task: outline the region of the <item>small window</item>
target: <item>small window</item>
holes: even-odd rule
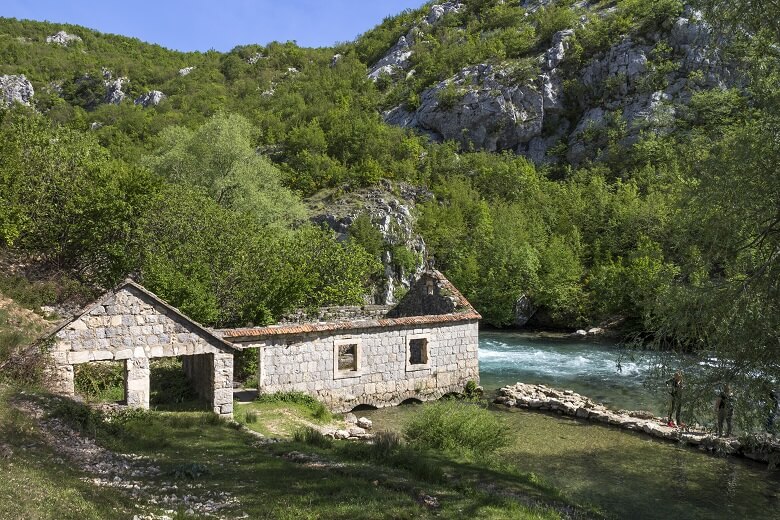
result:
[[[359,339],[334,340],[333,360],[334,364],[334,378],[337,379],[353,377],[358,377],[362,374],[361,347],[361,343]]]
[[[434,295],[434,284],[433,280],[427,280],[426,283],[426,287],[427,295],[431,296]]]
[[[344,344],[338,346],[338,371],[357,371],[357,344]]]
[[[430,368],[429,341],[427,336],[417,335],[412,336],[407,336],[406,367],[406,371],[411,371],[424,370]]]
[[[410,351],[409,363],[413,365],[427,364],[427,339],[422,338],[420,339],[412,339],[409,343],[409,353]]]

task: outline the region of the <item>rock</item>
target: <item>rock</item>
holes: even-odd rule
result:
[[[400,70],[405,70],[409,64],[409,59],[412,54],[409,43],[406,36],[401,36],[395,45],[374,65],[369,73],[368,77],[375,81],[382,75],[387,74],[391,75]]]
[[[345,414],[344,419],[347,424],[351,424],[353,425],[358,423],[358,419],[355,414],[350,412],[350,413]]]
[[[289,74],[298,74],[299,72],[299,70],[297,68],[293,67],[288,67],[287,72]]]
[[[364,417],[362,417],[357,420],[357,425],[361,428],[368,430],[372,429],[372,425],[373,425],[372,421]]]
[[[103,127],[104,126],[103,123],[99,122],[92,122],[90,125],[90,130],[94,131],[99,129]]]
[[[266,58],[263,54],[258,52],[254,54],[247,59],[247,63],[251,64],[252,65],[256,64],[259,60],[264,59]]]
[[[163,92],[156,90],[152,90],[141,96],[137,98],[134,102],[134,104],[143,106],[145,108],[151,106],[156,106],[160,104],[167,96]]]
[[[126,95],[123,89],[124,85],[130,81],[125,77],[120,77],[112,80],[108,80],[105,82],[106,88],[106,94],[104,99],[105,103],[112,104],[120,104],[125,99]]]
[[[527,295],[523,294],[516,301],[514,307],[514,319],[513,324],[518,327],[523,327],[529,321],[536,311],[536,308]]]
[[[430,9],[425,21],[426,24],[433,25],[437,23],[441,18],[448,14],[459,12],[464,6],[464,4],[449,1],[439,5],[433,5]]]
[[[385,113],[385,120],[392,124],[419,129],[430,134],[437,140],[454,140],[467,148],[473,145],[478,150],[496,151],[517,148],[519,144],[524,143],[541,134],[543,113],[543,96],[538,86],[532,81],[515,82],[510,71],[487,64],[479,64],[462,70],[456,75],[425,91],[421,96],[420,105],[413,114],[400,107]]]
[[[572,333],[572,336],[579,337],[583,337],[587,336],[587,331],[582,329],[579,329]]]
[[[349,428],[348,433],[349,433],[349,437],[357,437],[367,434],[366,430],[361,427],[356,426],[354,427]]]
[[[588,336],[601,335],[604,333],[604,329],[598,327],[594,327],[587,330],[587,334]]]
[[[196,67],[194,66],[189,66],[179,70],[178,73],[179,76],[186,76],[196,69]]]
[[[330,62],[330,67],[332,68],[336,66],[342,59],[343,55],[339,53],[338,53],[334,55],[333,55]]]
[[[566,52],[570,46],[571,40],[574,35],[574,29],[566,29],[553,34],[551,47],[547,50],[543,56],[543,66],[546,70],[550,71],[558,67],[565,57]]]
[[[4,75],[0,76],[0,106],[4,105],[9,106],[15,103],[20,103],[28,107],[34,94],[34,90],[30,81],[23,75]]]
[[[350,436],[350,431],[348,430],[337,430],[334,435],[335,439],[337,439],[344,440],[349,438]]]
[[[81,42],[82,38],[76,35],[70,34],[64,31],[60,31],[55,34],[47,37],[46,40],[47,43],[52,43],[64,46],[68,46],[74,42]]]

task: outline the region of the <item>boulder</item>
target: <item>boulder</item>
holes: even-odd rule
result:
[[[76,35],[70,34],[64,31],[60,31],[55,34],[47,37],[45,42],[65,46],[67,46],[75,42],[81,42],[82,38]]]
[[[185,76],[189,75],[192,71],[196,69],[196,67],[194,66],[189,66],[178,70],[178,75],[181,76]]]
[[[357,421],[357,426],[366,430],[368,430],[372,429],[372,425],[373,425],[372,421],[364,417],[360,417]]]
[[[522,327],[527,324],[536,311],[536,308],[528,296],[523,294],[516,300],[514,308],[514,320],[513,324],[518,327]]]
[[[334,434],[334,438],[337,439],[344,440],[349,438],[350,436],[350,431],[348,430],[336,430]]]
[[[401,36],[397,42],[371,69],[369,73],[369,78],[375,81],[382,75],[388,74],[392,75],[397,71],[406,69],[409,65],[409,59],[413,53],[410,49],[410,44],[406,36]]]
[[[167,96],[163,92],[156,90],[152,90],[141,96],[137,98],[134,102],[134,104],[143,106],[145,108],[151,106],[156,106],[160,104]]]
[[[345,414],[344,419],[347,424],[354,425],[358,423],[358,419],[355,414],[350,412],[350,413]]]
[[[336,66],[342,59],[343,55],[339,53],[338,53],[334,55],[333,55],[330,62],[330,67],[332,68]]]
[[[0,105],[11,105],[14,103],[19,103],[28,106],[34,94],[34,90],[30,81],[23,75],[4,75],[0,76]]]

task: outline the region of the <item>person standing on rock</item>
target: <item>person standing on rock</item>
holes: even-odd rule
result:
[[[720,392],[716,401],[717,425],[717,434],[720,438],[723,434],[723,424],[725,420],[727,426],[726,433],[726,437],[731,437],[732,431],[733,414],[734,410],[733,405],[733,394],[730,386],[727,382],[723,387]]]
[[[681,407],[682,401],[683,379],[681,371],[677,371],[672,378],[666,382],[670,389],[671,403],[669,412],[667,425],[671,427],[675,427],[675,423],[672,420],[674,414],[677,427],[681,426]]]

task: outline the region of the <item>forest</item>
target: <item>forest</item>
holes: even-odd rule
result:
[[[0,245],[5,263],[22,263],[27,269],[0,275],[0,290],[12,298],[44,304],[89,298],[130,275],[196,320],[217,327],[269,324],[294,308],[362,303],[382,268],[383,245],[359,218],[347,240],[339,241],[332,230],[311,224],[308,200],[326,189],[343,195],[381,184],[422,186],[434,196],[416,206],[416,226],[438,266],[483,315],[485,325],[512,326],[519,296],[532,300],[540,326],[568,329],[616,322],[627,341],[697,353],[720,362],[706,378],[758,385],[780,378],[780,130],[780,34],[775,13],[761,3],[705,1],[700,6],[719,36],[718,49],[738,66],[743,80],[730,88],[692,88],[689,99],[661,129],[649,128],[630,140],[620,119],[585,134],[594,151],[575,164],[564,157],[538,164],[512,151],[479,151],[385,123],[381,112],[400,105],[414,110],[425,90],[474,63],[513,63],[519,82],[538,73],[535,57],[560,30],[576,26],[574,43],[562,66],[575,70],[629,35],[635,38],[662,30],[685,10],[680,0],[600,2],[584,8],[563,0],[529,12],[512,1],[468,0],[461,11],[447,16],[412,47],[414,74],[370,80],[368,70],[430,8],[429,4],[388,19],[356,40],[332,48],[304,49],[291,42],[240,46],[229,52],[180,53],[132,39],[65,25],[0,18],[0,75],[25,75],[36,88],[31,106],[12,105],[0,110]],[[604,93],[583,93],[569,82],[563,116],[575,119]],[[659,47],[643,84],[648,88],[663,86],[671,62],[666,49]],[[106,78],[129,78],[124,102],[103,103]],[[158,106],[145,107],[131,101],[154,88],[167,96]],[[68,46],[43,43],[59,29],[81,36]]]

